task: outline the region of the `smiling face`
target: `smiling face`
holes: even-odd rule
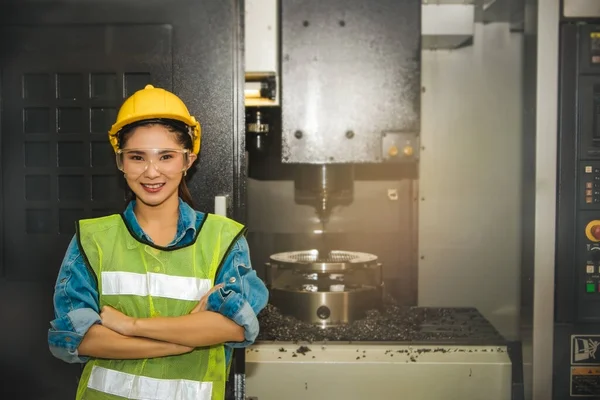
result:
[[[178,188],[183,178],[184,171],[188,169],[196,159],[195,155],[189,152],[186,153],[181,138],[183,134],[169,130],[166,126],[158,124],[153,124],[137,127],[125,135],[122,145],[122,168],[128,185],[135,195],[137,200],[149,206],[159,206],[170,200],[178,197]]]

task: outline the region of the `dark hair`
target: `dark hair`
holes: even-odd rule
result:
[[[136,128],[142,126],[162,125],[170,132],[174,133],[178,143],[186,149],[192,150],[193,146],[192,138],[187,132],[187,126],[183,123],[179,121],[162,119],[157,119],[153,120],[146,120],[130,124],[124,127],[118,134],[119,146],[121,149],[129,139]],[[193,199],[186,182],[185,176],[183,176],[178,188],[178,194],[181,199],[191,207],[195,208]],[[127,185],[126,192],[127,203],[135,198],[135,194]]]

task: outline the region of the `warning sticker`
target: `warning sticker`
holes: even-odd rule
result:
[[[571,365],[600,365],[600,352],[597,350],[600,345],[600,335],[571,335]]]
[[[596,367],[571,367],[571,396],[592,397],[600,396],[600,368]]]
[[[571,396],[584,397],[592,397],[597,398],[600,394],[600,352],[598,348],[600,347],[600,335],[571,335],[571,357],[570,380],[570,388]]]

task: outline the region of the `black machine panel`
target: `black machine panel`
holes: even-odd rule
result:
[[[172,30],[170,26],[148,25],[133,27],[122,26],[110,28],[110,36],[106,35],[107,28],[102,26],[9,28],[4,30],[15,41],[28,44],[12,56],[2,75],[3,113],[3,141],[2,145],[4,224],[6,228],[3,265],[8,279],[54,279],[66,246],[75,232],[75,220],[85,217],[102,215],[122,211],[125,196],[124,183],[115,165],[114,154],[107,139],[107,132],[116,117],[118,109],[124,98],[149,83],[172,90]],[[38,252],[22,252],[23,242],[36,241]],[[63,43],[62,49],[69,62],[55,56],[54,43]],[[97,50],[110,47],[110,58]]]
[[[48,350],[46,332],[53,317],[52,294],[56,275],[77,219],[121,211],[124,206],[124,184],[114,165],[114,156],[107,140],[107,130],[124,98],[147,83],[173,90],[183,99],[202,125],[202,150],[199,161],[188,182],[198,210],[213,212],[215,195],[229,196],[228,215],[245,223],[245,175],[242,40],[243,3],[236,0],[183,0],[173,3],[157,0],[2,0],[0,4],[0,134],[2,206],[0,252],[0,319],[13,327],[2,331],[0,341],[6,344],[0,353],[0,395],[4,398],[60,400],[74,398],[80,366],[67,364],[54,358]],[[236,352],[227,399],[243,398],[243,352]]]
[[[577,311],[574,315],[577,321],[600,322],[600,242],[600,193],[600,27],[587,26],[579,29],[578,36],[579,46],[577,80],[577,116],[578,126],[576,135],[579,151],[576,157],[577,188],[575,196],[576,202],[576,239],[575,264]]]
[[[600,158],[600,64],[596,75],[581,76],[578,83],[579,101],[579,115],[580,129],[583,134],[579,137],[580,149],[580,159],[591,159]]]
[[[160,1],[131,1],[120,2],[91,2],[84,5],[76,1],[5,2],[0,14],[2,63],[2,160],[4,196],[4,270],[10,275],[35,279],[42,275],[55,276],[58,261],[58,248],[65,249],[76,218],[122,209],[122,192],[107,141],[106,130],[124,97],[149,82],[173,90],[184,100],[203,127],[202,148],[199,162],[189,178],[190,188],[199,209],[212,213],[215,195],[229,195],[229,215],[243,221],[245,217],[243,166],[243,73],[239,43],[241,24],[239,2],[185,1],[174,7]],[[29,259],[10,252],[22,252],[23,242],[34,239],[44,246]],[[220,18],[219,28],[213,28],[208,19]],[[193,9],[194,19],[188,18]]]
[[[596,351],[600,344],[600,259],[600,25],[565,22],[561,28],[560,96],[560,117],[558,173],[559,179],[556,254],[556,296],[554,364],[554,399],[579,398],[600,398],[600,352]]]

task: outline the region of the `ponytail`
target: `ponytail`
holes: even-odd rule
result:
[[[178,193],[179,197],[193,209],[195,209],[195,207],[193,199],[186,182],[185,176],[184,176],[181,181],[178,188]]]

